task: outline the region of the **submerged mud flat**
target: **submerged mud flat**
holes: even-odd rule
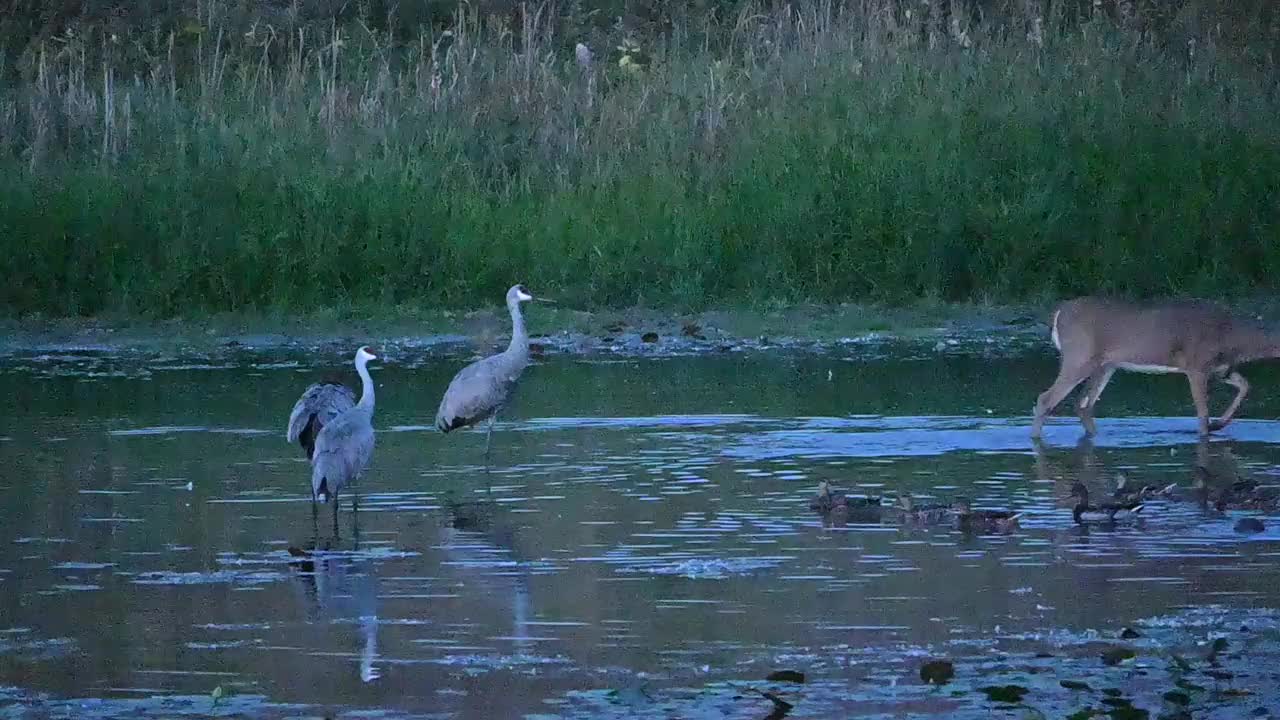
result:
[[[1190,488],[1199,463],[1217,483],[1275,484],[1280,473],[1279,375],[1265,367],[1247,372],[1255,388],[1238,422],[1209,444],[1196,441],[1185,381],[1118,375],[1099,407],[1099,437],[1082,443],[1074,418],[1054,419],[1040,447],[1027,439],[1029,405],[1056,370],[1048,353],[884,345],[818,351],[755,351],[686,356],[546,355],[529,374],[494,436],[493,465],[484,472],[482,434],[439,435],[428,430],[439,394],[461,362],[457,354],[402,351],[376,368],[378,446],[354,516],[345,501],[335,537],[327,506],[312,518],[304,457],[282,439],[287,412],[306,383],[328,372],[349,372],[336,349],[319,367],[306,354],[238,348],[218,357],[76,353],[12,356],[0,369],[0,385],[15,407],[0,423],[0,626],[0,706],[16,717],[742,717],[1267,717],[1280,710],[1273,670],[1280,647],[1280,520],[1264,510],[1219,512],[1177,499],[1153,499],[1136,519],[1077,527],[1066,496],[1077,479],[1103,498],[1121,473],[1138,484]],[[941,502],[966,495],[976,506],[1020,510],[1021,526],[1007,536],[961,533],[951,524],[905,526],[877,513],[823,519],[807,506],[821,479],[851,494]],[[938,687],[921,679],[923,665],[949,661],[954,675]],[[781,669],[804,674],[804,683],[767,679]],[[1237,530],[1244,517],[1262,520],[1262,529]]]

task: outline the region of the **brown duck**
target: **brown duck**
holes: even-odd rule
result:
[[[956,518],[958,528],[963,532],[970,532],[984,534],[1003,534],[1010,533],[1019,526],[1019,519],[1023,514],[1009,511],[993,510],[973,510],[968,498],[958,498],[953,502],[951,510]]]
[[[1076,498],[1077,502],[1073,509],[1073,519],[1078,524],[1082,524],[1087,521],[1104,519],[1110,522],[1114,521],[1117,515],[1122,513],[1135,515],[1143,510],[1144,504],[1138,501],[1108,502],[1094,505],[1089,502],[1089,491],[1083,483],[1077,482],[1073,485],[1070,497]]]

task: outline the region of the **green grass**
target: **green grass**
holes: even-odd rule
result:
[[[802,3],[792,12],[743,12],[712,34],[690,26],[634,37],[644,68],[633,73],[617,65],[621,52],[601,44],[589,72],[573,63],[573,40],[528,21],[513,34],[498,24],[459,14],[446,35],[425,25],[414,38],[352,24],[246,30],[206,16],[167,31],[139,28],[115,36],[84,30],[7,57],[0,103],[0,307],[6,314],[183,316],[217,313],[313,313],[331,307],[464,307],[490,304],[517,280],[580,307],[656,306],[679,310],[795,302],[1033,302],[1075,293],[1239,295],[1273,291],[1280,268],[1280,108],[1274,53],[1226,45],[1220,28],[1192,35],[1194,46],[1098,16],[1077,24],[1047,19],[1042,43],[1026,36],[1023,20],[917,28],[897,14]]]

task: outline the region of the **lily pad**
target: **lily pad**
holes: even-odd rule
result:
[[[1184,707],[1190,704],[1191,698],[1187,693],[1175,690],[1166,692],[1162,696],[1165,701],[1173,705]]]
[[[1116,707],[1106,714],[1114,720],[1146,720],[1151,716],[1147,710],[1130,706]]]
[[[1141,633],[1131,628],[1125,627],[1120,634],[1121,639],[1134,639],[1142,637]]]
[[[1072,680],[1063,680],[1059,683],[1062,688],[1079,691],[1090,691],[1092,690],[1091,686],[1084,682]]]
[[[654,332],[646,332],[641,336],[641,340],[646,343],[656,343],[659,339],[658,333]]]
[[[1005,685],[1003,686],[988,686],[979,688],[979,691],[987,695],[988,699],[994,702],[1013,704],[1017,704],[1021,703],[1024,696],[1028,693],[1028,689],[1024,687],[1016,685]]]
[[[1136,657],[1136,653],[1133,649],[1126,647],[1113,647],[1103,652],[1101,656],[1103,663],[1108,666],[1115,666],[1120,664],[1125,661],[1130,660]]]
[[[951,680],[955,676],[954,666],[952,662],[945,660],[933,660],[923,664],[919,672],[921,680],[927,683],[940,685],[945,684]]]
[[[1251,690],[1240,688],[1227,688],[1220,691],[1218,695],[1222,697],[1241,697],[1250,696],[1254,694]]]
[[[1183,690],[1190,692],[1202,692],[1206,690],[1206,688],[1184,679],[1181,679],[1175,682],[1175,686]]]
[[[804,684],[805,680],[805,675],[800,672],[792,670],[781,670],[770,673],[765,680],[772,682],[787,682]]]

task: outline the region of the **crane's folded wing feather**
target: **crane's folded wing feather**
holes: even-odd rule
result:
[[[354,407],[356,401],[355,394],[350,388],[338,383],[325,382],[310,385],[303,393],[294,406],[288,421],[286,440],[291,443],[296,443],[314,415],[322,427],[328,424],[340,414]]]
[[[507,402],[515,388],[519,374],[518,370],[507,367],[503,355],[496,355],[466,366],[453,378],[441,401],[436,418],[436,425],[441,431],[446,432],[478,422],[491,416]]]

